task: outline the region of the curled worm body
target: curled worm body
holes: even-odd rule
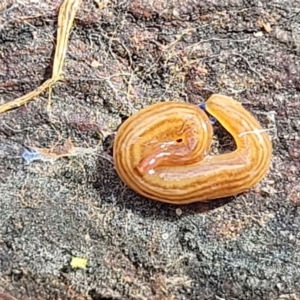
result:
[[[272,152],[272,146],[269,136],[252,114],[245,109],[240,103],[229,97],[214,94],[205,103],[205,108],[208,113],[218,120],[223,127],[231,134],[236,143],[236,150],[229,153],[212,156],[208,154],[212,140],[213,130],[209,119],[205,112],[196,105],[174,101],[157,103],[141,110],[126,120],[121,126],[117,133],[114,144],[114,161],[117,172],[122,180],[134,191],[148,198],[172,204],[185,204],[236,195],[246,191],[260,181],[268,171]]]

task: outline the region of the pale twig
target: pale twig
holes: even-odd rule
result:
[[[62,5],[60,9],[58,19],[57,42],[54,59],[52,77],[44,82],[41,86],[25,95],[18,98],[7,103],[0,105],[0,113],[19,107],[25,104],[29,101],[36,97],[40,94],[45,90],[53,85],[53,84],[60,79],[63,65],[66,54],[68,41],[71,29],[76,12],[80,4],[81,0],[65,0]]]

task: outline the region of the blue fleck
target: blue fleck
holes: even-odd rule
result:
[[[200,108],[205,111],[206,111],[205,103],[201,103],[200,105],[199,103],[199,108]]]
[[[39,159],[37,158],[41,155],[35,151],[31,150],[33,151],[25,150],[23,154],[22,153],[22,158],[28,163],[32,162],[34,160]]]
[[[212,116],[209,116],[210,121],[212,125],[215,125],[217,121],[217,119]]]
[[[212,125],[216,124],[217,120],[217,119],[210,115],[209,118],[210,121]],[[198,105],[200,109],[204,110],[206,113],[206,108],[205,103],[202,103]]]
[[[54,159],[46,156],[39,153],[35,150],[30,150],[30,151],[26,149],[23,153],[22,156],[23,159],[28,163],[30,163],[35,160],[50,161],[52,161],[52,163]]]

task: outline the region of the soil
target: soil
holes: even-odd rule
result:
[[[300,9],[300,1],[204,0],[109,0],[97,1],[87,0],[82,2],[74,22],[63,71],[64,78],[36,98],[25,105],[0,115],[0,299],[81,299],[97,300],[104,299],[213,299],[248,300],[300,299]],[[124,119],[150,104],[171,99],[195,103],[203,102],[213,93],[228,95],[238,100],[259,119],[271,136],[274,150],[270,170],[265,178],[251,190],[236,197],[178,207],[145,199],[126,187],[115,172],[110,156],[114,134]],[[34,90],[50,77],[56,41],[57,18],[61,1],[11,0],[0,3],[0,105]],[[78,149],[78,155],[50,160],[45,159],[30,161],[36,153],[30,151],[31,147],[65,149],[69,142]]]

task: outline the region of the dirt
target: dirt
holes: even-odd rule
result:
[[[28,104],[0,115],[0,299],[87,299],[91,300],[108,299],[241,299],[248,300],[300,299],[300,79],[300,1],[195,0],[149,1],[144,0],[96,1],[82,1],[74,22],[63,71],[65,77]],[[159,203],[142,197],[127,188],[118,177],[110,158],[114,134],[123,120],[140,109],[156,102],[172,99],[194,103],[204,102],[213,93],[225,94],[238,100],[259,119],[272,138],[273,154],[270,170],[262,182],[249,191],[236,197],[180,207]],[[57,17],[61,1],[3,1],[0,8],[0,105],[33,90],[50,77],[56,40]],[[24,158],[32,157],[31,147],[67,150],[70,141],[78,149],[79,155],[27,162]],[[82,264],[74,268],[73,258],[83,258]]]

